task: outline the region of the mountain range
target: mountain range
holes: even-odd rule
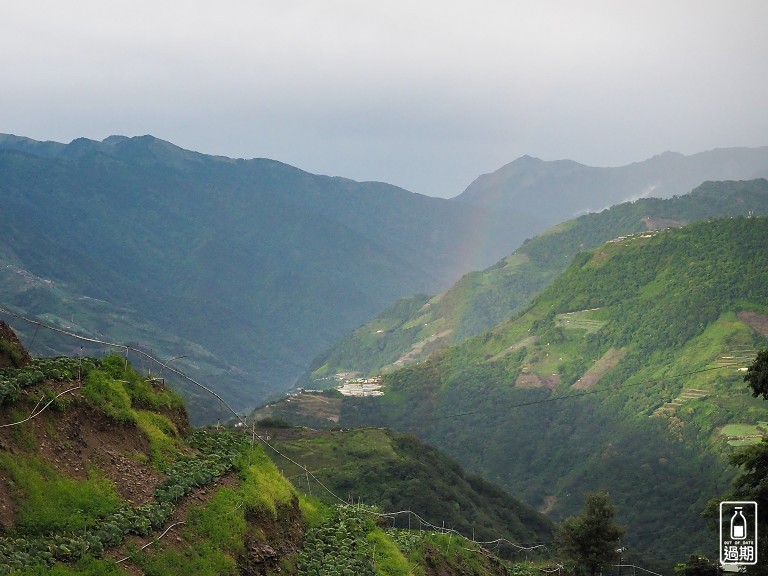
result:
[[[209,382],[235,405],[244,408],[285,390],[308,368],[311,360],[348,332],[402,297],[445,290],[464,273],[491,265],[547,226],[571,217],[575,211],[608,205],[645,192],[651,186],[670,194],[686,191],[679,174],[690,174],[689,182],[711,178],[746,178],[766,172],[768,148],[720,150],[689,157],[668,154],[623,168],[594,169],[567,162],[547,162],[523,157],[491,176],[482,177],[456,199],[429,198],[382,183],[361,183],[337,177],[317,176],[270,159],[244,160],[198,154],[149,136],[135,137],[112,136],[100,142],[80,138],[68,144],[41,142],[5,134],[0,137],[0,191],[5,206],[0,214],[0,284],[5,308],[108,342],[131,342]],[[24,337],[42,352],[53,352],[62,345],[29,329]],[[193,421],[211,421],[215,417],[193,398],[189,403]],[[565,185],[593,174],[597,196]],[[537,204],[546,186],[555,203],[544,210]],[[608,177],[612,186],[597,183]]]
[[[153,138],[109,138],[102,142],[79,140],[65,146],[7,137],[0,141],[0,193],[3,199],[1,253],[5,306],[103,340],[138,342],[162,358],[183,357],[176,364],[210,381],[234,403],[244,407],[289,386],[311,357],[328,347],[338,336],[404,294],[445,287],[473,261],[462,261],[475,212],[448,200],[420,196],[382,183],[359,183],[340,178],[316,176],[271,160],[235,160],[190,153]],[[202,416],[193,406],[193,420]]]
[[[350,397],[333,391],[295,396],[270,408],[269,416],[325,420],[326,425],[387,427],[392,431],[314,433],[281,439],[281,448],[306,461],[315,458],[319,474],[337,489],[353,488],[394,507],[408,488],[442,478],[424,504],[438,510],[446,497],[482,523],[509,522],[522,538],[546,536],[552,526],[529,506],[557,521],[578,511],[588,490],[608,490],[628,531],[625,544],[670,566],[695,550],[716,556],[701,513],[708,500],[724,493],[735,471],[726,463],[735,446],[753,443],[765,433],[768,411],[762,400],[751,398],[741,377],[757,350],[768,346],[768,223],[766,211],[768,148],[719,150],[688,157],[669,153],[623,168],[590,168],[566,161],[548,162],[525,157],[475,182],[465,193],[451,200],[423,197],[389,185],[313,175],[269,159],[242,160],[196,154],[149,136],[54,143],[0,136],[0,226],[0,304],[22,328],[22,340],[37,355],[67,352],[76,358],[55,360],[23,374],[2,373],[7,419],[19,418],[18,400],[27,415],[51,390],[25,391],[42,381],[56,389],[77,380],[82,401],[52,403],[63,414],[75,407],[72,431],[84,418],[142,430],[132,455],[110,453],[109,474],[125,468],[127,458],[186,483],[199,471],[182,457],[212,447],[188,444],[179,400],[161,389],[162,372],[147,380],[130,372],[123,358],[111,355],[102,363],[83,359],[109,352],[113,343],[130,343],[204,381],[241,409],[286,390],[303,371],[313,383],[344,369],[379,375],[380,396]],[[36,545],[45,491],[84,492],[107,511],[89,511],[89,526],[120,512],[121,502],[101,476],[77,476],[78,485],[51,475],[35,456],[39,435],[55,436],[52,423],[31,434],[8,432],[0,465],[30,491],[4,495],[30,513],[22,527]],[[220,512],[241,499],[255,510],[262,490],[246,488],[276,474],[268,465],[254,471],[245,436],[219,456],[240,469],[242,484],[213,497]],[[187,404],[196,423],[217,420],[209,398],[187,395]],[[517,520],[474,507],[475,491],[518,511]],[[91,338],[87,345],[21,320],[22,316]],[[260,484],[275,502],[295,499],[281,481]],[[329,354],[317,355],[388,306],[386,312]],[[166,550],[145,560],[150,571],[182,557]],[[469,474],[401,432],[410,433],[454,457]],[[286,520],[323,523],[307,503]],[[496,483],[528,504],[518,506],[474,474]],[[77,509],[51,517],[73,530]],[[79,457],[83,449],[77,435],[60,445]],[[218,533],[202,512],[194,528]],[[159,501],[139,510],[166,515],[168,508]],[[626,201],[623,205],[572,219],[573,215]],[[258,536],[246,531],[233,550]],[[652,191],[670,199],[636,198]],[[148,520],[129,514],[140,530]],[[96,537],[87,527],[80,544]],[[158,478],[160,496],[171,496]],[[339,526],[359,523],[333,517]]]

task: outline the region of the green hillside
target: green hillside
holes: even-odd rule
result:
[[[16,576],[219,575],[253,574],[406,576],[430,574],[439,565],[441,574],[533,576],[531,564],[498,557],[472,540],[425,525],[418,530],[392,526],[385,509],[317,499],[319,483],[302,474],[293,485],[279,470],[292,461],[279,458],[273,463],[257,437],[242,430],[190,428],[181,398],[157,380],[134,371],[123,356],[31,358],[5,323],[0,324],[0,573]],[[455,463],[415,441],[371,430],[351,433],[352,444],[339,443],[348,471],[370,465],[366,447],[402,443],[403,471],[409,464],[406,456],[429,454],[433,487],[420,475],[417,497],[434,505],[449,492],[455,503],[469,506],[448,518],[479,525],[498,536],[551,537],[552,527],[547,520],[479,479],[464,475]],[[410,475],[386,478],[387,488],[407,494]],[[310,455],[312,466],[333,466],[336,455],[327,454],[327,463],[317,454]],[[362,486],[369,478],[355,478]]]
[[[336,494],[363,501],[388,511],[413,511],[413,517],[404,514],[394,519],[397,526],[404,528],[418,526],[417,516],[439,526],[443,525],[480,541],[496,540],[501,537],[525,547],[552,541],[553,524],[546,518],[480,477],[466,472],[452,460],[411,436],[378,429],[354,429],[345,431],[320,432],[276,431],[272,442],[280,452],[300,462]],[[275,452],[272,458],[300,488],[305,478],[303,470],[287,463]],[[332,504],[334,499],[328,492],[315,490],[317,497]],[[503,547],[507,555],[515,554],[518,550],[507,545]]]
[[[515,252],[484,271],[466,274],[448,290],[434,297],[416,296],[399,301],[337,343],[333,348],[315,360],[310,371],[300,382],[306,387],[326,386],[334,382],[329,377],[335,374],[353,372],[370,375],[399,368],[423,360],[440,348],[461,342],[510,318],[565,269],[575,255],[619,236],[685,224],[717,217],[768,213],[768,180],[760,180],[733,182],[707,182],[686,195],[667,199],[649,198],[621,204],[601,212],[585,215],[557,226],[527,241]]]
[[[627,545],[670,564],[696,549],[715,557],[714,542],[699,514],[709,499],[723,493],[733,472],[725,460],[735,444],[755,441],[768,415],[764,402],[752,398],[742,380],[743,370],[768,343],[768,219],[739,217],[692,224],[687,227],[632,235],[575,257],[570,266],[521,313],[487,332],[433,355],[428,361],[384,376],[385,395],[378,398],[346,399],[341,409],[341,424],[380,424],[413,433],[445,451],[467,467],[558,519],[577,510],[584,492],[601,488],[609,491],[628,530]]]

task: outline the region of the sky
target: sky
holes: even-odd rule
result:
[[[0,9],[0,132],[63,143],[81,137],[99,140],[113,134],[132,136],[150,134],[190,150],[238,158],[270,157],[313,173],[387,182],[418,193],[449,198],[460,193],[480,174],[491,172],[525,153],[545,160],[570,159],[592,166],[620,166],[670,150],[690,154],[719,147],[768,145],[768,0],[464,0],[270,0],[28,0],[6,3]]]

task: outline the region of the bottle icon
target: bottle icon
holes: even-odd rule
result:
[[[747,538],[747,522],[742,512],[742,507],[735,507],[733,515],[731,519],[730,530],[731,538],[735,540],[742,540]]]

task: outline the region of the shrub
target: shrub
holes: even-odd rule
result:
[[[146,576],[166,576],[171,574],[236,576],[238,572],[235,561],[208,543],[202,542],[181,551],[167,550],[153,555],[145,554],[140,555],[138,560],[141,567]]]
[[[125,424],[130,423],[136,423],[136,417],[131,407],[131,400],[122,383],[111,378],[108,372],[100,370],[93,370],[88,373],[83,390],[83,394],[87,402],[94,407],[103,412],[109,417],[119,423]]]

